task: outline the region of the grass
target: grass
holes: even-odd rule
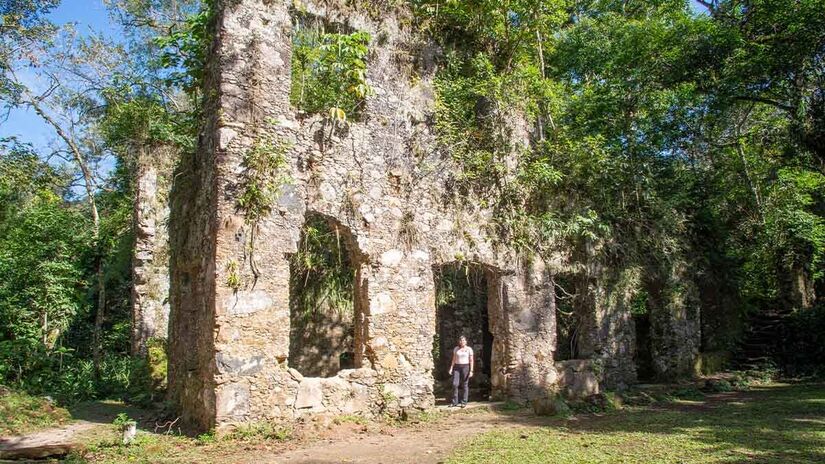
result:
[[[274,440],[281,441],[289,439],[293,435],[293,430],[290,426],[284,425],[269,421],[258,421],[254,422],[241,424],[229,435],[229,439],[250,441],[265,440]]]
[[[175,434],[156,434],[143,431],[139,431],[134,442],[127,446],[121,444],[121,435],[113,428],[108,431],[99,431],[96,437],[88,441],[84,449],[70,457],[67,462],[72,464],[89,463],[189,463],[193,462],[206,463],[223,463],[234,462],[238,454],[258,451],[266,452],[283,447],[283,442],[292,438],[292,427],[266,421],[259,421],[241,425],[222,438],[211,432],[192,437]]]
[[[214,444],[203,444],[200,440],[178,435],[159,435],[143,432],[139,432],[134,442],[127,446],[121,445],[119,434],[112,432],[97,437],[95,441],[87,445],[83,451],[70,455],[66,462],[74,464],[98,462],[113,463],[125,463],[132,462],[145,463],[168,462],[194,462],[194,460],[204,460],[208,462],[215,462],[205,459],[219,446]]]
[[[410,433],[409,439],[421,440],[421,450],[428,448],[427,439],[413,433],[415,428],[437,428],[449,424],[459,424],[462,417],[485,413],[509,423],[502,429],[469,437],[445,462],[450,464],[495,463],[761,463],[799,464],[825,462],[825,384],[771,384],[751,386],[749,390],[706,394],[691,388],[651,390],[656,398],[650,402],[616,409],[604,408],[597,414],[590,414],[587,407],[571,419],[534,417],[528,409],[513,411],[483,408],[445,413],[438,411],[422,413],[410,424],[389,424],[394,433]],[[308,444],[319,438],[315,432],[328,426],[323,421],[292,429],[281,424],[264,422],[248,424],[223,437],[209,433],[196,438],[139,432],[136,442],[129,446],[122,446],[114,427],[96,433],[86,450],[68,461],[75,463],[233,463],[243,457],[246,461],[273,462],[279,460],[274,453]],[[376,424],[355,414],[333,418],[329,427],[344,427],[330,436],[343,441],[348,433],[380,436],[381,430],[353,431],[347,424]]]
[[[0,436],[15,435],[33,432],[46,428],[60,425],[69,421],[72,417],[67,410],[56,405],[46,398],[32,396],[23,392],[13,391],[0,387]]]
[[[450,464],[485,463],[740,463],[825,463],[825,384],[795,385],[775,384],[755,387],[731,401],[708,398],[693,398],[676,400],[664,406],[627,408],[595,417],[559,422],[552,426],[519,428],[482,434],[470,439],[454,452],[446,462]]]

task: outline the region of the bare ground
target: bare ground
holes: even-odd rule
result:
[[[525,427],[530,422],[537,422],[525,415],[513,413],[506,415],[485,409],[457,412],[435,422],[385,430],[378,434],[363,435],[342,440],[329,440],[272,456],[267,460],[262,460],[260,455],[241,462],[250,464],[264,462],[291,464],[315,464],[348,463],[371,464],[389,463],[398,464],[435,464],[443,461],[458,444],[476,434],[507,427]]]
[[[204,463],[211,462],[260,464],[264,463],[303,464],[359,463],[366,464],[403,464],[408,463],[433,464],[442,462],[460,445],[476,435],[493,430],[523,430],[527,433],[534,428],[551,425],[572,425],[577,422],[594,425],[603,420],[616,420],[599,414],[583,414],[570,419],[536,417],[528,411],[506,411],[484,404],[476,404],[466,410],[451,410],[440,408],[441,417],[416,423],[396,426],[387,425],[343,423],[315,424],[287,442],[258,441],[228,442],[214,446],[182,446],[155,458],[149,458],[151,462]],[[88,441],[105,430],[111,430],[111,421],[114,411],[93,408],[83,415],[87,418],[64,427],[51,429],[27,436],[23,440],[44,445]],[[701,402],[655,404],[651,409],[689,410],[708,410],[731,401],[753,401],[749,394],[736,392],[707,395]],[[110,455],[92,455],[86,457],[92,462],[113,462]],[[11,442],[7,438],[0,440],[0,444],[7,445]]]

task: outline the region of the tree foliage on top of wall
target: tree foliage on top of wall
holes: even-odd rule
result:
[[[692,278],[719,285],[702,276],[711,271],[737,291],[740,309],[803,303],[792,298],[789,273],[823,294],[823,160],[819,141],[825,122],[821,112],[824,34],[821,0],[735,2],[724,0],[707,2],[706,12],[698,13],[684,0],[573,3],[566,0],[479,2],[413,1],[417,23],[445,48],[445,59],[436,78],[436,132],[440,143],[460,167],[455,175],[480,206],[493,208],[501,239],[530,253],[545,255],[572,247],[574,260],[588,259],[586,250],[595,250],[609,266],[640,266],[666,281],[672,267],[687,259]],[[507,131],[521,120],[529,125],[529,139],[520,141]],[[513,168],[502,161],[507,154],[517,154],[518,166]]]

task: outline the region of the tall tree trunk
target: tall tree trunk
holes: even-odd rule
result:
[[[804,264],[795,262],[790,268],[791,288],[791,302],[795,308],[806,309],[813,307],[816,298],[813,279],[809,272]]]
[[[749,166],[744,150],[742,141],[739,139],[736,144],[738,154],[742,163],[746,180],[750,189],[753,194],[757,206],[759,217],[763,225],[765,222],[762,201],[761,197],[751,175]]]
[[[543,124],[543,119],[546,114],[552,130],[555,131],[556,127],[551,113],[542,104],[538,120],[539,140],[542,141],[545,139]],[[540,31],[536,29],[537,52],[540,70],[542,79],[546,79],[545,62],[543,51],[543,38]]]

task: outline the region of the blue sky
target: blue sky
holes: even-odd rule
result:
[[[93,30],[103,33],[111,37],[119,34],[119,26],[111,21],[102,0],[63,0],[59,6],[50,14],[50,18],[57,24],[75,23],[79,32],[86,33]],[[36,148],[46,147],[55,137],[54,132],[30,111],[16,110],[11,112],[6,121],[0,121],[0,137],[18,136],[21,141],[31,143]],[[701,9],[696,3],[692,2],[697,11]]]
[[[119,33],[118,26],[109,20],[108,14],[102,0],[63,0],[59,6],[51,12],[50,17],[57,24],[75,23],[78,31],[82,33],[87,33],[91,30],[103,32],[108,35],[113,36]],[[36,148],[45,146],[56,137],[52,129],[47,126],[32,111],[13,110],[6,121],[0,120],[0,138],[14,135],[19,137],[21,141],[33,144]]]

